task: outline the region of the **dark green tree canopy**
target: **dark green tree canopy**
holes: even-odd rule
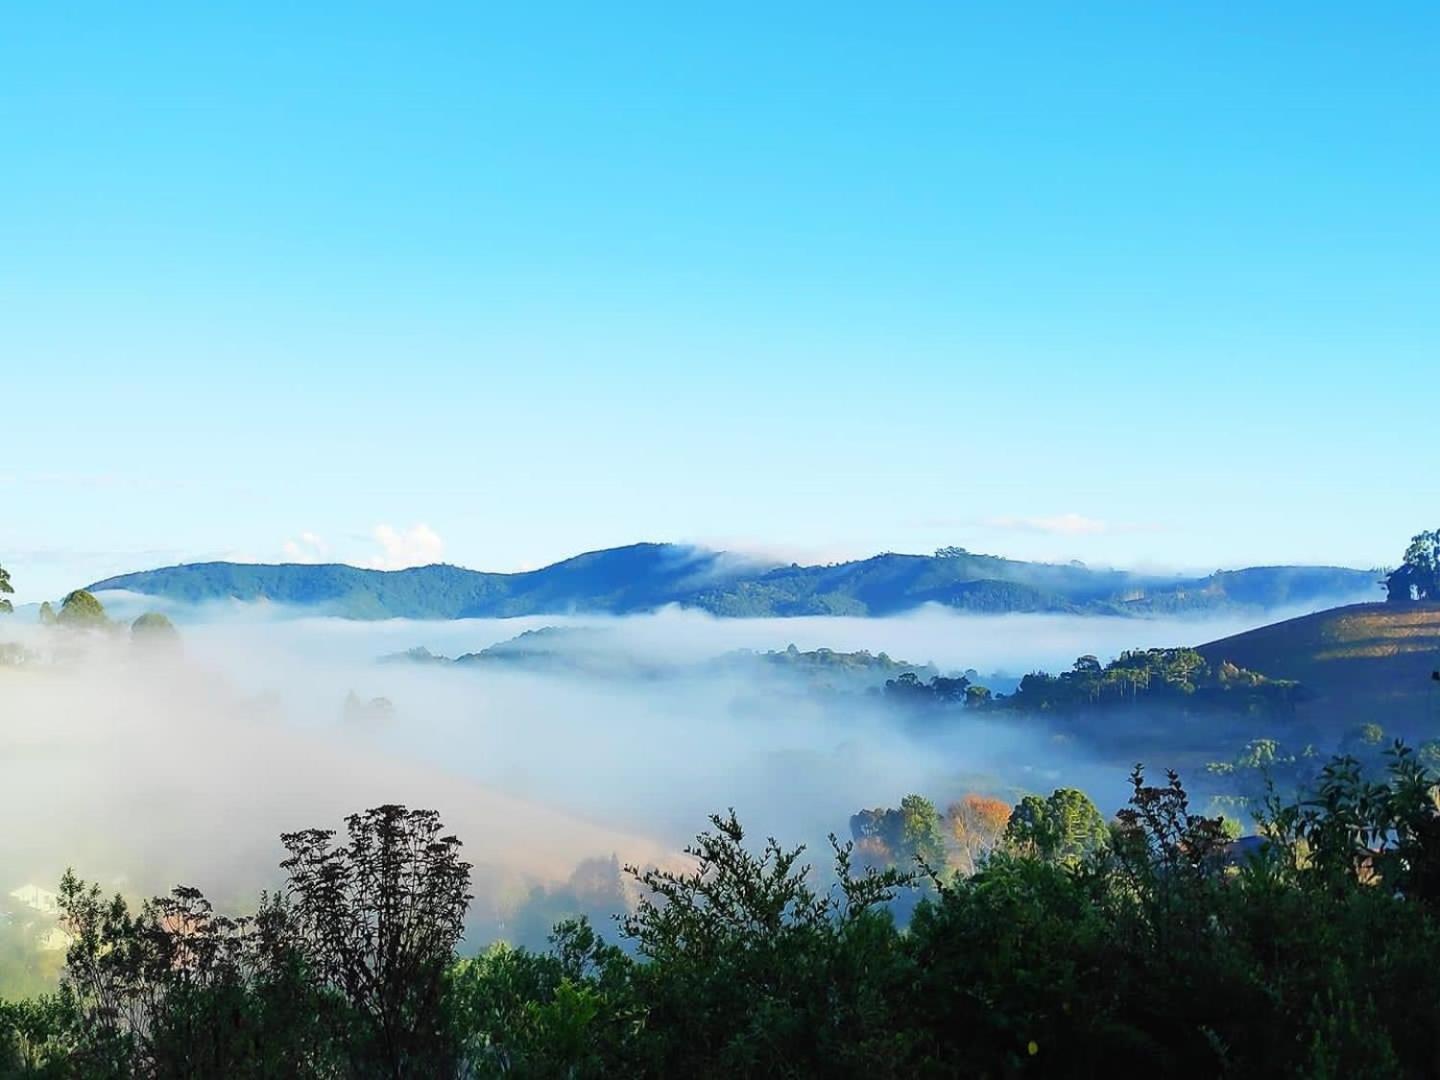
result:
[[[7,613],[13,610],[11,602],[5,595],[14,593],[10,580],[10,574],[4,567],[0,565],[0,613]]]
[[[1404,553],[1402,565],[1387,576],[1386,585],[1390,602],[1400,602],[1414,600],[1440,600],[1440,529],[1419,532],[1411,540]]]
[[[1106,844],[1109,833],[1105,820],[1088,795],[1075,788],[1060,788],[1044,799],[1036,795],[1026,796],[1013,811],[1005,833],[1007,843],[1017,849],[1049,862],[1074,863]]]
[[[618,927],[630,950],[605,944],[584,919],[558,924],[545,953],[498,944],[474,959],[457,958],[470,869],[432,812],[387,805],[349,819],[345,841],[326,829],[286,834],[285,886],[247,917],[224,917],[193,887],[132,907],[67,874],[57,900],[70,937],[60,994],[0,1004],[0,1077],[233,1077],[237,1080],[512,1076],[546,1078],[912,1077],[1283,1076],[1407,1078],[1435,1075],[1440,965],[1440,811],[1431,795],[1438,778],[1402,743],[1378,775],[1349,757],[1331,759],[1301,802],[1273,802],[1257,835],[1234,842],[1222,819],[1195,813],[1176,773],[1152,785],[1138,766],[1105,848],[1070,864],[1013,845],[994,853],[972,875],[928,879],[903,931],[893,901],[915,896],[915,874],[850,870],[861,843],[835,846],[835,870],[828,883],[802,860],[804,848],[750,844],[733,812],[695,839],[687,870],[625,868],[638,897]],[[1047,798],[1032,796],[1017,824],[1064,827],[1088,803],[1064,788]],[[904,811],[866,815],[865,823],[906,825]],[[922,800],[908,799],[911,824],[928,816]]]

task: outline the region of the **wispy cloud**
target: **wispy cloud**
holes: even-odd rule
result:
[[[786,565],[792,563],[807,565],[826,565],[866,558],[877,553],[883,546],[877,543],[841,542],[819,545],[809,545],[767,541],[749,536],[732,535],[724,536],[711,535],[695,542],[695,546],[707,550],[721,552],[735,560],[743,560],[756,565]]]
[[[293,563],[319,563],[327,560],[330,549],[328,544],[319,536],[312,532],[306,531],[300,533],[297,538],[284,541],[282,548],[286,561]]]
[[[336,561],[372,569],[393,570],[439,562],[443,556],[445,546],[441,537],[427,524],[417,523],[407,528],[396,528],[386,522],[373,527],[367,536],[352,536],[353,541],[370,541],[379,549],[368,554],[356,551],[347,543],[338,554],[325,538],[313,531],[303,531],[283,543],[281,549],[285,563],[314,564]]]
[[[441,537],[425,523],[418,523],[407,529],[398,530],[388,524],[377,525],[372,531],[372,536],[381,548],[380,553],[363,564],[374,569],[390,570],[436,563],[441,561],[444,551],[444,543]]]

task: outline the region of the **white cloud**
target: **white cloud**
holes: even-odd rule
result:
[[[285,561],[292,563],[317,563],[325,561],[329,554],[329,545],[319,536],[312,532],[306,531],[299,534],[299,538],[286,540],[282,547]]]
[[[372,531],[372,535],[381,548],[381,553],[363,564],[374,569],[390,570],[436,563],[442,559],[445,544],[436,532],[424,523],[418,523],[407,529],[398,530],[387,524],[377,525]]]

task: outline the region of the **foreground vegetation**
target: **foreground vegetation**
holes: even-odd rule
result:
[[[71,943],[58,993],[0,1006],[0,1073],[9,1076],[381,1076],[1087,1075],[1150,1071],[1163,1075],[1424,1076],[1440,1066],[1440,817],[1433,778],[1410,750],[1394,747],[1382,778],[1366,777],[1353,757],[1331,760],[1310,798],[1269,806],[1262,841],[1230,842],[1221,821],[1193,813],[1178,778],[1152,787],[1137,768],[1130,805],[1107,824],[1068,791],[1017,806],[1003,830],[992,806],[960,807],[967,828],[990,837],[969,875],[852,864],[853,847],[836,845],[834,886],[817,885],[799,849],[749,844],[735,816],[717,816],[691,847],[692,872],[628,868],[643,896],[610,945],[584,920],[559,925],[545,953],[497,945],[475,959],[457,959],[470,870],[433,813],[389,805],[349,818],[344,840],[320,829],[285,835],[287,886],[246,919],[222,918],[191,888],[132,909],[67,876],[60,900]],[[866,834],[892,832],[923,856],[935,824],[921,808],[895,817],[860,815]],[[920,899],[903,928],[892,912],[906,897]]]

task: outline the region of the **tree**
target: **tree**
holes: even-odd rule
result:
[[[943,868],[945,856],[945,845],[940,816],[933,802],[921,796],[913,794],[902,799],[900,810],[902,817],[901,841],[902,851],[911,859],[937,870]]]
[[[290,874],[287,889],[303,951],[321,981],[341,994],[361,1015],[370,1036],[354,1046],[359,1059],[381,1061],[388,1076],[439,1075],[452,1071],[454,1050],[447,1042],[442,1005],[446,970],[453,961],[471,896],[468,891],[471,865],[460,858],[460,840],[444,833],[437,812],[389,804],[346,818],[348,843],[334,846],[335,831],[313,829],[281,836],[289,856],[280,866]]]
[[[1391,600],[1440,600],[1440,529],[1419,532],[1412,538],[1403,555],[1402,565],[1385,579]]]
[[[162,613],[148,612],[139,616],[132,622],[130,630],[131,638],[134,643],[148,647],[173,648],[179,644],[179,635],[171,620]]]
[[[930,681],[929,686],[936,704],[943,705],[952,705],[966,703],[970,682],[965,676],[947,677],[936,675]]]
[[[922,707],[959,705],[967,702],[970,680],[963,675],[952,677],[935,675],[926,684],[916,672],[905,672],[894,678],[885,681],[882,691],[884,697],[901,705]]]
[[[11,584],[9,572],[4,567],[0,565],[0,613],[10,613],[13,609],[11,601],[7,598],[8,594],[13,594],[14,590]]]
[[[957,852],[957,865],[961,873],[973,873],[981,864],[986,856],[999,845],[1003,838],[1012,810],[1011,805],[1000,799],[971,793],[951,805],[947,811],[947,819]]]
[[[861,811],[851,818],[852,835],[858,851],[872,864],[892,863],[909,865],[919,861],[937,870],[943,865],[945,853],[944,837],[939,814],[932,801],[912,793],[903,798],[899,808],[879,808]]]
[[[57,620],[59,624],[74,627],[104,626],[108,621],[102,603],[92,594],[84,589],[71,591],[64,599]]]
[[[178,887],[170,896],[147,901],[135,915],[120,895],[106,901],[96,885],[87,885],[67,872],[61,884],[59,903],[69,940],[61,999],[74,1004],[80,1023],[72,1060],[79,1075],[112,1076],[263,1075],[252,1048],[278,1042],[253,1007],[248,978],[256,971],[252,921],[215,915],[206,899],[194,888]],[[302,1012],[314,1012],[315,1003],[307,1001]]]
[[[822,1062],[832,1075],[884,1075],[864,1066],[870,1047],[889,1048],[883,976],[893,964],[897,931],[882,908],[911,877],[895,870],[851,874],[851,846],[831,842],[835,852],[835,887],[823,892],[812,886],[802,847],[785,849],[772,837],[757,854],[746,848],[743,828],[733,814],[710,817],[715,831],[701,833],[685,852],[696,862],[693,872],[626,868],[643,890],[636,909],[620,926],[644,961],[633,973],[633,1014],[619,1016],[634,1039],[650,1046],[601,1074],[704,1077],[816,1075]]]
[[[1086,794],[1074,788],[1059,788],[1045,799],[1029,794],[1015,807],[1007,824],[1005,835],[1006,843],[1020,851],[1051,862],[1074,863],[1107,844],[1108,828],[1104,819]]]

